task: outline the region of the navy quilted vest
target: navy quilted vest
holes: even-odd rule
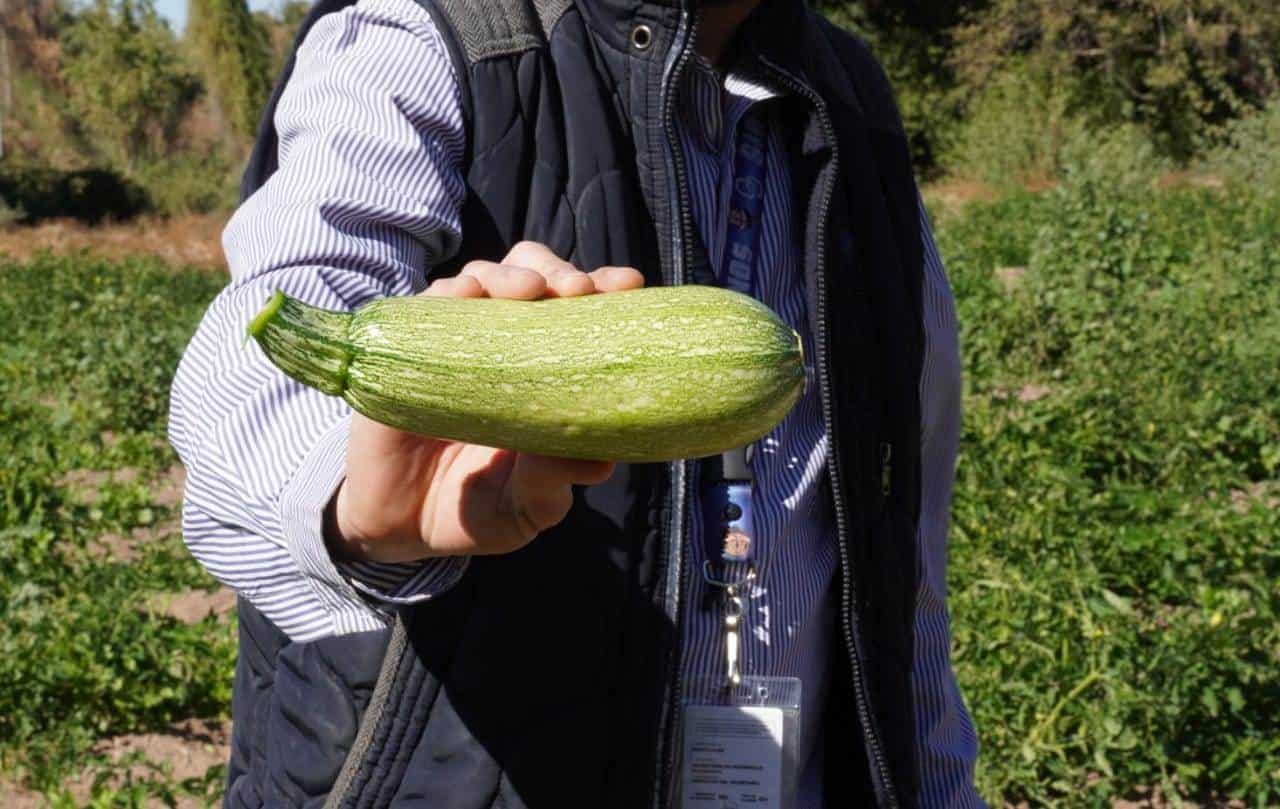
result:
[[[580,490],[566,521],[516,554],[475,560],[460,585],[438,600],[400,612],[387,630],[293,644],[249,604],[240,603],[241,647],[233,705],[235,725],[227,807],[607,807],[667,807],[678,706],[673,687],[688,567],[684,546],[688,464],[622,466],[609,482]],[[919,384],[923,346],[921,233],[907,144],[885,76],[863,45],[792,0],[766,0],[742,33],[780,83],[790,86],[790,146],[798,239],[803,241],[832,452],[831,491],[840,525],[840,653],[825,721],[829,745],[828,804],[833,807],[917,805],[910,674],[919,492]],[[705,264],[695,245],[669,120],[670,88],[690,46],[690,10],[678,0],[421,0],[447,35],[457,71],[464,79],[469,136],[462,252],[427,275],[450,274],[471,258],[500,259],[517,240],[537,239],[585,269],[607,264],[637,266],[651,285],[698,280]],[[249,195],[276,169],[271,100],[242,191]],[[352,1],[320,0],[299,35],[317,18]],[[881,469],[886,446],[892,448],[892,469]]]

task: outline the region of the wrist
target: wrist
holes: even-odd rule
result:
[[[325,545],[330,557],[336,562],[354,562],[371,561],[362,551],[360,544],[351,541],[348,534],[342,530],[339,501],[346,485],[343,481],[325,506],[322,519],[322,532]]]

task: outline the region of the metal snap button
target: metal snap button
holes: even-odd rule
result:
[[[634,48],[642,51],[648,49],[651,45],[653,41],[653,36],[652,29],[647,24],[639,24],[634,27],[631,33],[631,42]]]

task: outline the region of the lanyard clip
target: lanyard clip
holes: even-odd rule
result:
[[[740,635],[741,619],[743,612],[743,602],[736,585],[729,585],[725,591],[725,629],[727,684],[732,687],[740,686],[742,679],[740,665]]]

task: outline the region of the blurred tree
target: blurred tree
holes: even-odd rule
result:
[[[227,126],[237,136],[244,139],[252,138],[271,87],[272,46],[269,34],[249,10],[246,0],[188,0],[189,20],[186,34]]]
[[[887,2],[883,0],[818,0],[817,7],[835,23],[857,33],[871,46],[884,67],[895,89],[918,169],[927,174],[937,171],[940,157],[948,150],[959,124],[960,103],[955,93],[955,77],[948,58],[952,48],[952,33],[968,9],[983,4],[977,0],[916,0],[912,2]]]
[[[307,0],[288,0],[283,6],[280,12],[280,19],[291,31],[295,31],[306,16],[310,9],[312,4]]]
[[[275,78],[280,73],[291,52],[297,30],[311,7],[309,0],[289,0],[276,11],[255,11],[255,18],[260,26],[267,32],[272,52],[270,75]]]
[[[1032,83],[1061,94],[1064,108],[1093,127],[1130,123],[1140,124],[1167,154],[1185,159],[1222,134],[1227,121],[1260,107],[1280,89],[1280,5],[1273,0],[1000,0],[992,0],[988,6],[972,11],[955,32],[955,49],[950,60],[967,98],[979,98],[986,89],[1006,84],[1009,73],[1019,71],[1032,77]]]
[[[167,153],[177,140],[182,122],[201,92],[201,83],[180,58],[176,40],[165,22],[157,16],[152,0],[97,0],[62,27],[58,37],[62,48],[60,74],[72,119],[84,141],[110,165],[131,173],[141,161],[153,160]]]

